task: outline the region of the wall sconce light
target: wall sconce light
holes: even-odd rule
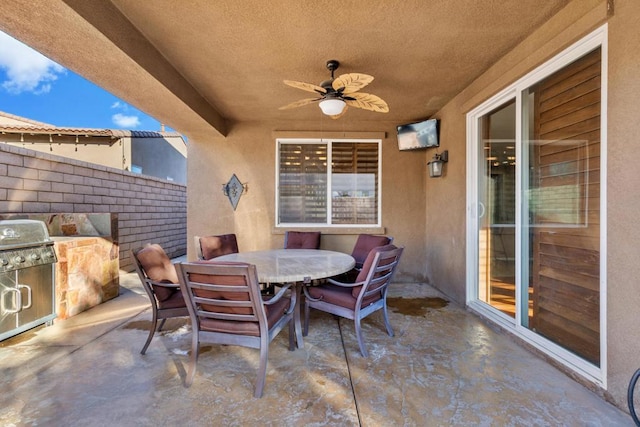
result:
[[[444,163],[448,162],[448,150],[446,150],[441,154],[436,153],[430,162],[428,162],[429,172],[430,177],[442,177],[443,167]]]

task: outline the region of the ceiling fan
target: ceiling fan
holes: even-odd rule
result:
[[[320,97],[303,99],[278,108],[284,110],[303,106],[318,101],[321,109],[324,114],[336,119],[344,115],[347,109],[346,105],[371,111],[385,113],[389,111],[389,107],[384,100],[373,94],[357,92],[362,88],[372,82],[374,77],[365,74],[355,73],[343,74],[334,79],[334,73],[340,64],[338,60],[328,60],[326,66],[331,72],[331,79],[323,81],[319,85],[289,80],[284,80],[285,85],[315,93]]]

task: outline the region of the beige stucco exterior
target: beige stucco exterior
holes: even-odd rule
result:
[[[176,39],[163,34],[164,28],[149,28],[151,43],[142,32],[128,39],[125,34],[144,12],[142,2],[131,7],[128,26],[116,27],[98,16],[120,17],[111,3],[94,12],[85,2],[68,0],[52,7],[61,19],[76,19],[68,4],[89,20],[79,19],[68,46],[90,37],[94,47],[111,46],[106,39],[123,49],[111,49],[112,59],[123,64],[120,77],[106,74],[107,55],[94,54],[97,66],[83,62],[63,48],[48,45],[46,26],[34,26],[32,30],[21,29],[19,12],[8,17],[5,26],[41,45],[112,90],[129,99],[132,104],[158,114],[159,118],[188,137],[188,243],[194,235],[236,233],[241,251],[282,247],[283,231],[275,228],[275,179],[276,137],[282,133],[321,136],[337,132],[354,137],[367,132],[382,132],[382,227],[379,231],[394,237],[394,243],[406,246],[397,280],[430,283],[461,304],[466,303],[466,213],[466,112],[600,26],[608,24],[606,131],[606,188],[606,238],[602,250],[606,267],[606,315],[602,323],[606,333],[606,359],[603,389],[583,382],[623,409],[625,405],[627,381],[640,365],[640,333],[636,327],[640,302],[637,279],[640,275],[637,217],[640,208],[640,196],[635,188],[640,181],[636,168],[640,161],[640,150],[635,149],[637,136],[640,132],[640,31],[640,3],[636,0],[574,0],[548,20],[520,38],[487,67],[467,81],[434,113],[441,121],[441,150],[450,150],[443,178],[428,179],[426,164],[435,151],[398,152],[395,131],[396,119],[370,119],[354,113],[355,120],[332,120],[308,113],[293,121],[276,112],[280,99],[264,105],[250,97],[249,107],[242,96],[227,96],[226,87],[239,90],[243,83],[229,84],[223,73],[211,75],[201,68],[199,52],[188,56],[194,73],[191,82],[204,92],[220,93],[219,111],[198,96],[199,92],[163,67],[167,65],[148,50],[149,46],[168,46],[166,58],[187,54],[184,32]],[[279,68],[263,55],[246,55],[252,59],[241,65],[230,59],[230,68],[256,89],[267,87],[262,73],[251,71],[256,83],[243,72],[258,62],[266,69]],[[322,246],[350,252],[359,230],[323,230]],[[221,187],[234,173],[248,188],[234,212]],[[225,90],[214,91],[208,79],[225,82]],[[224,55],[238,54],[230,44],[219,44]],[[439,57],[443,68],[465,65],[464,60],[449,64]],[[163,22],[159,12],[148,17],[150,22]],[[377,91],[387,99],[396,88]],[[365,44],[351,41],[353,52]],[[115,1],[118,7],[127,10],[126,2]],[[93,24],[100,28],[100,37],[95,37]],[[188,258],[195,259],[194,249],[189,247]],[[413,68],[406,70],[407,75],[417,76]],[[407,98],[413,94],[404,89],[401,95]],[[204,37],[194,30],[193,40]],[[519,12],[512,1],[513,15]],[[266,95],[274,95],[269,86]]]

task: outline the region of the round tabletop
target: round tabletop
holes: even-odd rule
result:
[[[344,253],[326,250],[304,249],[277,249],[260,251],[242,252],[216,257],[214,261],[230,261],[243,262],[256,265],[257,272],[259,281],[263,283],[278,283],[301,282],[334,276],[350,270],[356,265],[353,257]]]

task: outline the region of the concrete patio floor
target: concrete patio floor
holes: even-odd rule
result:
[[[352,322],[323,313],[313,313],[304,348],[289,353],[286,329],[271,343],[264,397],[253,399],[258,357],[258,350],[202,344],[194,384],[188,389],[183,385],[190,346],[190,329],[188,319],[172,319],[153,340],[145,356],[139,355],[151,317],[148,301],[135,274],[123,274],[120,297],[47,328],[41,327],[0,343],[1,394],[0,399],[0,425],[95,426],[219,425],[336,426],[520,426],[633,426],[632,418],[519,345],[508,334],[497,332],[456,304],[441,304],[443,296],[427,285],[395,284],[390,288],[391,322],[397,335],[387,336],[380,312],[363,321],[363,332],[371,355],[367,358],[360,356]]]

